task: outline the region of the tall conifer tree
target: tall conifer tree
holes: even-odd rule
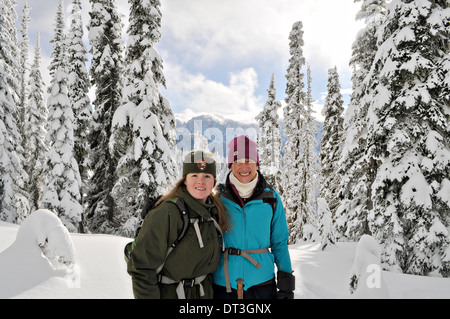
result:
[[[80,189],[81,181],[78,168],[78,164],[74,156],[74,139],[73,132],[74,114],[68,97],[67,82],[67,70],[66,43],[63,0],[59,0],[54,31],[55,35],[51,42],[54,46],[51,54],[52,60],[49,68],[52,80],[48,91],[49,95],[47,105],[49,113],[48,124],[48,130],[46,141],[49,145],[45,170],[46,180],[41,201],[41,205],[57,214],[65,226],[72,232],[79,232],[83,210],[80,201]]]
[[[18,104],[19,86],[20,86],[19,75],[19,43],[16,28],[15,26],[18,18],[15,9],[17,5],[17,0],[0,0],[0,25],[1,29],[0,32],[1,52],[4,63],[3,65],[6,83],[10,88],[10,92],[12,96],[14,103]],[[17,117],[16,124],[17,125],[20,118],[19,112],[15,112]]]
[[[19,130],[22,136],[24,137],[23,127],[25,120],[25,114],[27,111],[27,78],[29,70],[28,65],[28,56],[29,44],[28,27],[31,20],[29,16],[30,8],[27,3],[25,3],[20,16],[20,21],[21,29],[20,27],[19,52],[19,70],[18,75],[19,85],[18,98],[19,120],[20,118]],[[26,138],[23,138],[22,141],[22,145],[25,146],[26,142]]]
[[[268,100],[267,100],[263,110],[256,118],[259,125],[259,139],[258,144],[260,156],[261,168],[260,168],[266,179],[282,194],[282,186],[280,166],[281,166],[281,155],[280,151],[282,146],[280,131],[278,111],[281,107],[281,102],[276,100],[276,92],[274,79],[274,75],[272,75],[270,86],[267,91],[268,93]]]
[[[87,58],[87,51],[83,42],[83,36],[82,9],[80,0],[72,0],[72,10],[70,18],[70,27],[68,35],[68,94],[72,107],[74,115],[74,155],[79,167],[79,170],[82,182],[81,189],[81,195],[86,192],[86,185],[88,177],[87,157],[89,149],[88,138],[92,123],[92,109],[88,93],[90,86],[89,78],[86,66]]]
[[[340,180],[338,172],[338,168],[337,164],[340,157],[340,147],[343,131],[343,114],[344,110],[341,89],[337,67],[328,70],[328,91],[324,108],[322,112],[325,118],[324,123],[321,144],[321,167],[322,179],[321,192],[320,196],[325,199],[332,214],[334,213],[339,203],[338,196],[338,188]]]
[[[450,115],[449,64],[450,14],[449,1],[420,1],[394,0],[389,3],[386,18],[380,33],[380,45],[368,78],[367,93],[371,98],[368,114],[374,114],[368,125],[368,152],[379,164],[373,187],[374,208],[370,220],[371,231],[383,246],[382,261],[388,266],[408,273],[426,275],[438,272],[448,277],[450,261],[445,253],[450,241],[448,229],[450,206],[448,195],[450,191]]]
[[[320,159],[318,155],[320,148],[316,137],[319,124],[313,115],[314,111],[313,110],[312,83],[312,77],[310,65],[307,65],[307,86],[304,122],[304,128],[301,132],[301,136],[304,155],[303,154],[306,169],[303,174],[303,186],[304,201],[306,205],[306,209],[308,216],[308,220],[311,226],[310,229],[315,232],[317,229],[316,205],[317,206],[316,200],[320,192]],[[310,238],[313,234],[313,233],[307,234]]]
[[[336,210],[336,225],[338,236],[342,238],[358,241],[362,235],[370,233],[368,222],[368,216],[373,207],[372,196],[372,185],[375,178],[377,166],[376,162],[368,157],[367,147],[368,106],[371,100],[366,94],[367,83],[365,80],[372,66],[378,47],[378,33],[381,25],[384,20],[386,0],[357,0],[362,1],[361,8],[357,15],[357,19],[364,19],[366,26],[358,34],[353,46],[353,52],[350,64],[353,68],[352,82],[353,90],[345,118],[344,127],[344,134],[342,138],[342,152],[339,164],[339,172],[341,176],[338,196],[339,204]]]
[[[28,195],[24,189],[27,178],[27,173],[23,170],[22,155],[22,146],[21,144],[22,136],[19,132],[19,114],[17,106],[19,87],[17,76],[19,68],[16,54],[19,52],[17,45],[17,38],[15,26],[17,19],[17,15],[15,11],[16,1],[10,0],[4,0],[0,2],[0,157],[2,160],[0,162],[0,220],[16,223],[25,218],[29,211]]]
[[[48,145],[45,141],[47,130],[47,123],[48,111],[46,103],[44,101],[44,84],[40,69],[41,64],[40,41],[40,35],[38,34],[35,46],[34,55],[34,61],[31,68],[28,86],[29,88],[29,94],[27,100],[28,109],[25,115],[24,132],[27,142],[24,146],[25,154],[25,158],[24,167],[29,176],[28,185],[30,197],[30,206],[32,212],[39,207],[39,202],[45,177],[43,169],[45,164],[46,154],[48,150]]]
[[[175,181],[176,166],[172,153],[174,131],[170,131],[173,114],[171,109],[166,109],[158,88],[158,84],[165,83],[162,71],[162,61],[154,46],[160,39],[159,32],[161,17],[159,0],[153,1],[131,0],[129,35],[126,53],[126,62],[127,66],[125,84],[123,91],[123,103],[115,113],[113,121],[113,134],[111,138],[111,148],[114,153],[121,154],[117,169],[118,180],[114,186],[112,194],[118,213],[118,218],[123,224],[119,232],[127,236],[133,235],[139,211],[144,205],[149,196],[154,196],[165,192],[170,185]],[[169,110],[169,118],[166,116]]]
[[[284,159],[285,181],[286,188],[285,197],[287,212],[287,218],[290,231],[290,241],[294,243],[298,240],[304,237],[304,226],[308,224],[315,225],[317,221],[313,220],[314,199],[312,198],[313,188],[311,179],[313,168],[311,164],[315,142],[310,139],[315,137],[312,131],[313,123],[311,112],[311,98],[303,91],[304,87],[302,69],[305,64],[305,60],[303,56],[303,23],[301,21],[294,23],[289,37],[290,43],[290,52],[291,56],[286,76],[287,80],[286,93],[286,107],[284,108],[285,136],[289,138],[285,145],[285,155]]]
[[[301,172],[302,171],[301,162],[302,155],[299,137],[299,132],[302,123],[301,119],[301,115],[304,111],[305,98],[302,68],[305,64],[305,59],[303,56],[303,25],[300,20],[299,22],[294,23],[289,37],[291,58],[289,60],[289,64],[286,77],[287,81],[284,113],[285,135],[288,139],[285,145],[284,166],[284,177],[286,186],[285,197],[285,202],[287,213],[287,219],[290,232],[290,242],[295,241],[295,239],[301,237],[303,224],[306,222],[305,217],[302,213],[302,204],[299,199]]]
[[[89,135],[89,165],[92,175],[89,181],[86,199],[85,223],[88,230],[92,232],[110,233],[121,224],[115,217],[115,205],[111,193],[117,179],[115,170],[118,162],[118,155],[110,153],[108,146],[112,130],[112,118],[114,113],[121,104],[122,76],[123,70],[122,51],[123,53],[122,30],[123,26],[117,9],[115,0],[90,0],[91,4],[90,19],[88,27],[92,58],[90,67],[91,83],[96,87],[94,104],[93,123]]]

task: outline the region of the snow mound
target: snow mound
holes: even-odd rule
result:
[[[357,245],[353,264],[351,269],[350,276],[349,290],[352,298],[389,298],[389,292],[383,276],[380,259],[381,253],[381,248],[375,239],[371,236],[367,235],[363,235]]]
[[[11,298],[40,284],[54,277],[59,278],[68,285],[77,280],[78,267],[75,264],[75,254],[73,244],[70,235],[68,231],[57,216],[48,210],[37,210],[26,218],[18,230],[15,241],[7,249],[0,253],[0,281],[2,284],[2,289],[0,289],[0,298]]]
[[[45,257],[46,257],[51,261],[56,262],[55,265],[62,264],[71,265],[75,260],[75,256],[73,244],[69,232],[58,217],[55,214],[48,210],[41,209],[32,213],[22,224],[17,234],[16,242],[20,243],[21,246],[27,246],[34,247],[37,252],[36,245],[40,248]]]

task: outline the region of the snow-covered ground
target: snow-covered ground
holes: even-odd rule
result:
[[[133,298],[130,278],[127,273],[123,253],[123,247],[130,239],[116,236],[102,235],[68,234],[57,218],[42,210],[39,214],[34,213],[20,226],[0,221],[0,298]],[[291,257],[296,278],[295,298],[347,298],[351,297],[366,298],[376,297],[389,298],[450,298],[450,279],[414,276],[381,271],[377,266],[376,260],[377,250],[376,244],[369,238],[360,244],[354,243],[341,243],[329,246],[323,252],[318,243],[303,243],[290,246]],[[360,276],[354,294],[350,296],[349,287],[351,273]]]

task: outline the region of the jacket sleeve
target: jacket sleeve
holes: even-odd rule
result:
[[[132,278],[133,292],[136,299],[160,299],[160,291],[158,285],[156,270],[164,261],[169,246],[168,242],[170,236],[169,232],[171,227],[170,223],[172,218],[170,213],[167,209],[167,204],[161,206],[161,207],[149,214],[144,221],[136,242],[136,246],[131,253],[131,257],[127,266],[127,270]]]
[[[286,214],[280,197],[278,193],[274,190],[274,195],[277,200],[276,209],[273,218],[271,227],[271,246],[272,252],[275,257],[275,262],[279,271],[283,271],[288,273],[292,273],[292,268],[290,256],[288,248],[289,233],[286,218]]]

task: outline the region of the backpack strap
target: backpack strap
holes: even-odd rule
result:
[[[258,269],[260,269],[261,265],[252,257],[248,254],[261,254],[265,253],[270,252],[269,248],[242,250],[230,247],[224,250],[224,256],[223,260],[224,266],[224,273],[227,293],[231,293],[231,285],[230,280],[228,260],[229,260],[229,255],[235,255],[240,256],[246,259],[250,262]]]
[[[174,204],[178,209],[180,213],[182,220],[183,224],[182,228],[179,233],[176,240],[171,244],[166,254],[165,258],[163,262],[156,270],[156,274],[159,274],[164,266],[167,259],[170,254],[177,245],[178,245],[185,235],[188,229],[190,221],[188,211],[185,206],[184,201],[180,198],[175,198],[168,201],[166,202]]]
[[[267,184],[265,189],[264,189],[262,194],[260,196],[262,197],[263,203],[267,203],[271,205],[274,213],[276,209],[277,200],[275,196],[274,195],[274,191],[273,187],[269,184]]]
[[[183,226],[179,233],[177,238],[173,244],[172,243],[171,247],[175,248],[183,238],[188,230],[190,218],[189,220],[189,213],[185,205],[183,200],[180,198],[175,198],[168,201],[169,203],[173,203],[178,208],[183,224]]]
[[[263,199],[263,203],[267,203],[271,205],[272,209],[272,214],[271,225],[272,225],[275,214],[277,202],[277,200],[274,196],[273,198],[273,191],[271,191],[272,195],[272,197],[264,197]]]
[[[177,292],[178,299],[186,299],[185,293],[184,290],[185,287],[193,287],[194,285],[198,285],[199,287],[199,293],[202,298],[205,294],[204,289],[202,283],[203,280],[206,279],[207,275],[201,275],[201,276],[191,279],[184,279],[180,281],[176,281],[164,276],[160,276],[159,281],[160,283],[165,284],[178,284],[176,290],[176,294]]]
[[[204,248],[204,244],[202,238],[199,226],[198,224],[200,220],[199,218],[193,218],[195,219],[190,219],[190,221],[193,225],[196,233],[200,248]]]
[[[200,230],[198,223],[201,222],[213,222],[216,229],[220,234],[220,236],[222,239],[222,247],[224,247],[224,240],[222,231],[219,225],[215,219],[214,217],[210,216],[210,217],[201,219],[197,218],[190,219],[190,223],[193,224],[198,240],[200,248],[203,248],[204,246]]]

